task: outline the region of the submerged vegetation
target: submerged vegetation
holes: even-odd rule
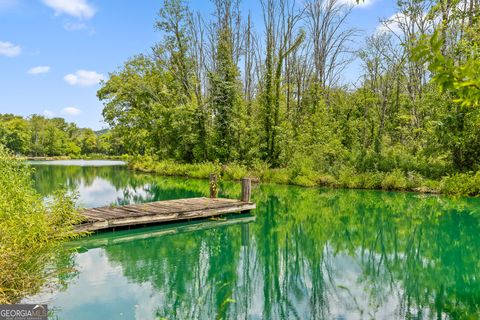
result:
[[[36,192],[33,186],[30,167],[10,154],[4,147],[0,145],[0,243],[0,303],[15,303],[25,295],[34,293],[41,289],[48,281],[52,281],[49,285],[54,285],[61,269],[51,267],[62,252],[61,241],[78,237],[74,232],[73,226],[80,219],[76,212],[74,204],[74,198],[58,191],[45,203],[44,198]]]

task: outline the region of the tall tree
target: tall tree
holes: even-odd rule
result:
[[[231,0],[223,1],[219,0],[215,2],[216,7],[217,29],[217,40],[214,55],[214,62],[213,69],[209,75],[209,99],[214,118],[214,141],[213,143],[214,153],[221,162],[227,162],[239,157],[238,153],[242,132],[241,124],[244,110],[241,92],[242,92],[238,67],[235,61],[234,38],[232,26],[236,20],[234,10],[234,4]]]

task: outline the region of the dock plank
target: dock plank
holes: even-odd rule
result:
[[[131,226],[155,223],[177,221],[212,217],[226,214],[243,212],[255,209],[255,203],[245,202],[239,200],[220,198],[196,198],[169,200],[146,203],[104,207],[88,209],[84,209],[81,213],[85,218],[85,222],[76,226],[76,231],[94,231],[124,226]]]

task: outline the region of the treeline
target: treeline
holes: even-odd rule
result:
[[[0,114],[0,144],[2,144],[16,154],[28,156],[73,156],[93,154],[118,154],[121,150],[112,148],[112,135],[107,131],[97,135],[92,129],[86,128],[79,128],[73,123],[68,123],[62,118],[54,118],[50,119],[39,115],[33,115],[27,118],[10,114]]]
[[[241,12],[239,1],[213,1],[214,9],[213,16],[193,12],[184,1],[165,0],[155,25],[164,38],[155,44],[151,52],[133,57],[120,69],[112,73],[98,92],[98,98],[104,102],[103,116],[127,153],[152,156],[184,163],[218,162],[251,165],[262,163],[271,167],[290,168],[292,172],[321,172],[339,177],[342,172],[352,173],[401,171],[405,176],[416,174],[435,179],[454,172],[478,170],[480,155],[479,71],[478,38],[480,4],[478,0],[407,0],[398,2],[398,14],[383,23],[374,34],[360,41],[359,31],[349,26],[348,20],[353,6],[337,0],[309,0],[299,3],[288,0],[260,0],[263,20],[259,27],[254,25],[251,14]],[[344,86],[341,80],[346,67],[354,59],[361,60],[362,70],[356,85]],[[353,42],[362,43],[362,48],[354,48]]]

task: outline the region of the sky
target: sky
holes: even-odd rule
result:
[[[81,127],[88,127],[98,130],[108,126],[102,121],[102,104],[96,97],[100,80],[108,78],[108,74],[120,68],[127,59],[139,53],[147,53],[154,43],[161,41],[161,35],[154,30],[154,22],[162,5],[163,0],[0,0],[0,113],[11,113],[24,116],[38,114],[50,117],[63,117],[70,122],[74,122]],[[391,17],[396,11],[395,0],[365,0],[362,4],[354,8],[347,24],[359,29],[361,33],[354,43],[360,46],[364,41],[365,37],[375,32],[379,26],[379,20]],[[260,0],[243,0],[241,9],[245,14],[251,11],[254,23],[257,27],[261,26]],[[211,3],[207,0],[190,0],[190,7],[208,16],[213,12]],[[345,71],[344,80],[354,82],[360,70],[360,65],[357,60]],[[339,0],[349,2],[355,0]]]

